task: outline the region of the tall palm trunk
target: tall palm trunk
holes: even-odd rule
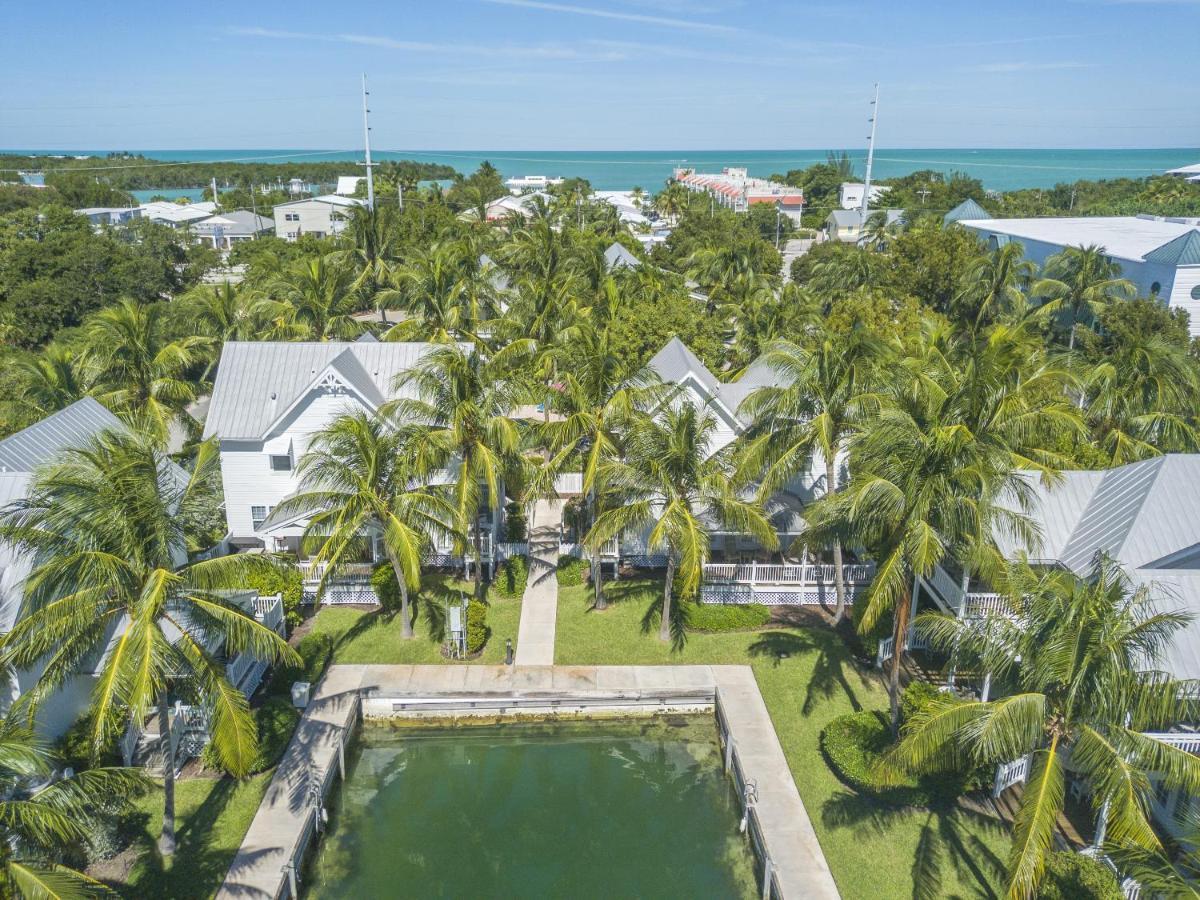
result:
[[[893,652],[889,667],[888,688],[892,731],[897,734],[899,726],[900,674],[902,652],[906,645],[908,630],[911,618],[911,591],[906,587],[902,593],[894,612]]]
[[[483,600],[481,567],[482,563],[482,540],[481,531],[478,521],[478,515],[476,515],[473,540],[474,571],[473,575],[474,587],[474,594],[476,599],[481,601]]]
[[[835,538],[832,545],[832,549],[834,564],[834,576],[836,604],[832,625],[836,627],[842,621],[845,611],[845,587],[843,573],[843,553],[840,541]],[[826,496],[836,492],[836,452],[832,459],[826,459]]]
[[[395,575],[399,589],[401,601],[402,633],[402,638],[409,639],[414,638],[414,633],[410,608],[410,600],[405,577],[398,559],[390,547],[385,550]]]
[[[675,572],[675,562],[673,554],[669,554],[664,588],[662,612],[659,634],[660,641],[669,641],[671,637],[671,610],[673,579]]]
[[[161,835],[158,843],[160,854],[164,857],[172,856],[176,848],[175,825],[175,794],[174,749],[167,697],[165,690],[159,694],[157,711],[160,733],[160,750],[162,754],[163,768],[164,811]]]
[[[606,609],[607,605],[602,586],[601,562],[602,558],[602,547],[598,547],[593,551],[591,565],[591,573],[594,595],[594,607],[597,611]],[[589,525],[594,525],[596,519],[595,498],[595,492],[591,491],[589,495],[588,503],[589,509]]]

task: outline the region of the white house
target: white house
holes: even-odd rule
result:
[[[93,207],[74,210],[75,214],[87,217],[90,223],[95,226],[116,225],[124,224],[142,217],[142,211],[140,207]]]
[[[336,195],[324,195],[279,204],[274,207],[274,226],[276,235],[290,241],[297,241],[302,234],[320,238],[339,235],[344,229],[352,209],[365,206],[365,200]]]
[[[1197,163],[1168,170],[1165,174],[1175,177],[1179,177],[1192,182],[1200,182],[1200,163]]]
[[[109,411],[92,398],[84,398],[0,442],[0,505],[6,506],[27,497],[37,470],[61,460],[65,450],[86,445],[105,431],[123,430],[127,427]],[[38,731],[50,737],[61,735],[88,708],[95,675],[81,675],[43,705],[37,715]],[[0,543],[0,632],[10,632],[20,616],[25,582],[32,568],[32,561],[9,545]],[[271,627],[281,630],[283,622],[281,598],[261,598],[251,591],[232,595],[232,599]],[[264,673],[265,665],[246,655],[240,655],[228,661],[226,672],[233,684],[249,694],[256,688]],[[36,683],[41,673],[39,669],[9,674],[2,704],[5,708]],[[187,480],[188,475],[169,461],[163,468],[163,478]],[[134,729],[125,755],[131,760],[141,735],[140,729]],[[181,547],[180,564],[187,559]],[[209,649],[220,653],[220,645]]]
[[[180,204],[169,201],[153,201],[140,206],[141,218],[173,228],[184,228],[213,216],[216,212],[216,203],[209,201],[185,204]]]
[[[539,175],[527,175],[518,177],[511,177],[504,182],[513,195],[519,195],[529,191],[543,191],[549,187],[560,185],[565,181],[562,177]]]
[[[839,195],[839,205],[844,210],[860,209],[862,205],[863,195],[866,189],[865,183],[853,182],[844,182],[840,184]],[[870,192],[869,205],[873,205],[879,202],[884,195],[892,189],[886,185],[872,185]]]
[[[234,244],[272,233],[275,226],[271,219],[243,209],[224,212],[199,221],[191,226],[190,233],[196,243],[208,244],[217,250],[230,250]]]
[[[273,514],[274,508],[301,488],[296,469],[313,436],[340,415],[362,410],[376,414],[385,403],[402,395],[395,387],[397,377],[408,371],[436,344],[381,342],[361,339],[354,342],[229,342],[223,347],[203,436],[218,438],[229,544],[238,548],[264,547],[270,551],[292,553],[303,561],[307,550],[300,542],[309,516]],[[369,578],[372,563],[383,555],[373,541],[360,566],[340,573],[336,590],[326,593],[325,602],[371,601]],[[485,558],[489,561],[500,523],[485,499],[478,526],[483,530]],[[435,545],[430,563],[442,565],[462,564],[447,541]],[[320,572],[306,567],[306,580],[313,585],[319,578]]]
[[[833,209],[827,217],[824,228],[827,240],[836,240],[846,243],[856,243],[862,240],[865,231],[864,221],[868,223],[875,214],[883,213],[886,217],[886,225],[890,227],[903,221],[903,210],[898,209],[876,210],[868,210],[865,221],[861,209]]]
[[[742,533],[714,531],[710,545],[711,561],[705,567],[701,598],[704,602],[808,605],[831,601],[834,591],[833,565],[804,557],[794,558],[789,547],[804,530],[803,507],[825,491],[825,462],[818,456],[810,461],[809,469],[767,502],[767,512],[777,534],[780,549],[767,552],[755,539]],[[755,389],[779,384],[775,372],[761,360],[751,365],[737,381],[720,381],[677,336],[653,357],[648,365],[664,383],[678,387],[673,403],[686,402],[708,411],[717,422],[708,451],[711,455],[727,447],[748,428],[750,421],[741,411],[741,405]],[[646,549],[646,534],[625,535],[620,546],[620,557],[637,566],[665,566],[665,558]],[[844,565],[849,597],[865,588],[874,570],[866,564]],[[837,464],[844,478],[844,459]]]
[[[1121,269],[1122,276],[1132,282],[1142,296],[1156,296],[1169,307],[1184,309],[1189,313],[1191,335],[1200,335],[1200,218],[1166,217],[1138,215],[1106,217],[1058,217],[1003,219],[983,218],[957,220],[957,224],[976,232],[992,249],[1012,241],[1020,242],[1028,259],[1041,266],[1051,256],[1069,247],[1100,246]]]

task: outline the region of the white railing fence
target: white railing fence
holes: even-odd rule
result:
[[[748,563],[709,563],[704,565],[704,581],[710,583],[765,585],[832,585],[835,581],[835,567],[831,565],[813,564],[777,564],[752,562]],[[849,585],[862,583],[870,580],[874,573],[874,565],[866,564],[843,565],[843,579]]]
[[[950,607],[957,610],[961,604],[963,592],[960,584],[941,566],[937,564],[929,581],[934,590],[943,598]]]
[[[965,619],[982,618],[989,615],[1009,616],[1013,614],[1008,598],[1003,595],[995,593],[979,593],[973,592],[966,595],[966,602]]]
[[[255,617],[261,624],[281,634],[284,621],[284,613],[281,593],[276,595],[258,596],[254,599],[253,605]]]
[[[1171,746],[1193,754],[1200,754],[1200,733],[1174,732],[1150,732],[1143,735],[1153,738]]]
[[[998,764],[996,769],[992,794],[993,798],[998,798],[1003,791],[1013,785],[1024,782],[1028,779],[1032,757],[1031,753],[1007,763]]]
[[[914,626],[910,626],[906,643],[905,650],[928,650],[931,646],[929,638],[916,630]],[[894,635],[880,640],[877,653],[876,666],[879,667],[892,658],[895,642]]]

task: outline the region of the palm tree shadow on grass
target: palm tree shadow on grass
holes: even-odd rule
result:
[[[850,828],[860,839],[892,835],[904,818],[923,817],[911,868],[914,900],[932,900],[949,897],[997,898],[1001,895],[1005,877],[1005,861],[981,840],[980,832],[999,837],[1007,837],[1010,832],[1000,820],[960,805],[948,804],[925,808],[889,806],[881,800],[843,789],[833,795],[821,808],[822,823],[829,828]],[[966,893],[950,894],[945,891],[946,876],[952,872]]]
[[[829,700],[841,695],[845,696],[856,713],[864,709],[848,674],[853,674],[861,680],[861,673],[836,633],[829,631],[771,631],[763,632],[749,647],[748,652],[753,657],[766,657],[772,659],[777,667],[786,658],[812,653],[816,655],[811,674],[807,681],[802,711],[806,715],[810,715],[819,700]]]
[[[130,874],[130,881],[136,878],[137,890],[132,890],[129,883],[112,885],[123,895],[185,898],[210,896],[218,887],[229,866],[235,851],[211,847],[213,830],[233,797],[238,783],[230,778],[221,778],[202,804],[188,816],[177,832],[178,846],[168,868],[159,852],[156,837],[151,836],[149,814],[140,812],[128,818],[122,828],[131,830],[135,835],[133,845],[139,852]]]
[[[414,628],[424,619],[428,638],[439,644],[444,640],[447,615],[446,608],[448,603],[458,604],[462,592],[438,580],[432,580],[422,584],[421,590],[410,597]],[[378,627],[386,627],[400,614],[399,608],[381,607],[368,611],[356,619],[353,624],[336,639],[334,647],[335,652]]]

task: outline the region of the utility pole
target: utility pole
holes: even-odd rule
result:
[[[365,164],[367,183],[367,209],[373,209],[374,205],[373,164],[371,159],[370,142],[369,110],[368,105],[369,94],[367,87],[365,72],[362,76],[363,110]]]
[[[873,163],[873,157],[876,129],[879,93],[879,85],[875,82],[875,91],[871,106],[871,115],[870,120],[871,128],[869,138],[864,187],[861,209],[861,226],[865,226],[869,205]]]
[[[775,241],[775,249],[779,251],[780,239],[781,213],[781,203],[777,201],[775,204],[776,214]]]
[[[217,185],[216,180],[214,175],[211,180],[211,185],[214,203],[219,205],[219,198],[217,190]]]

